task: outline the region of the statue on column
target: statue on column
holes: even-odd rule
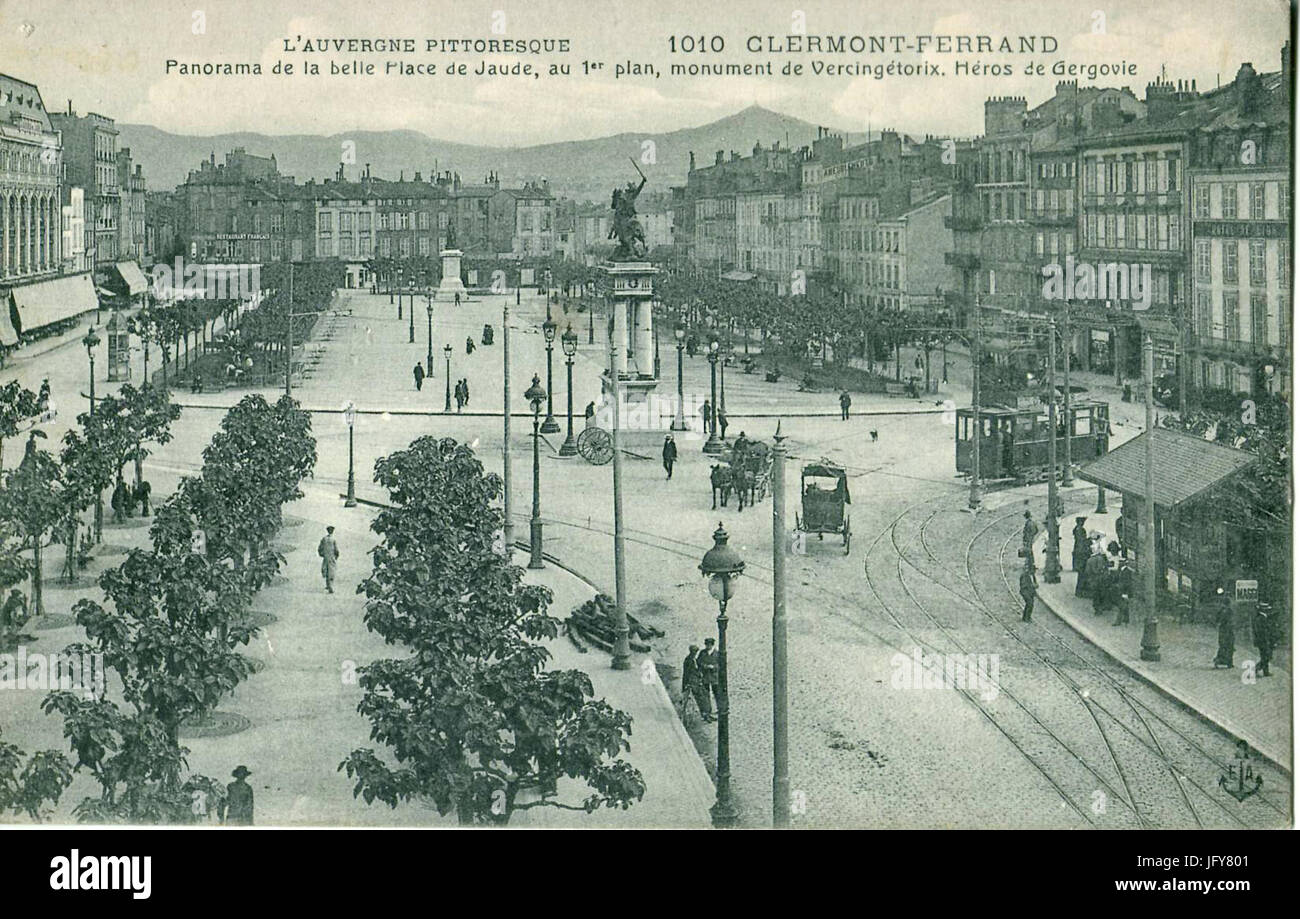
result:
[[[630,160],[640,176],[640,183],[630,182],[623,188],[617,188],[613,191],[611,205],[614,212],[612,225],[607,238],[618,240],[612,258],[616,260],[630,260],[644,257],[646,250],[644,231],[637,218],[635,203],[637,198],[647,182],[646,177],[634,160]]]
[[[454,225],[454,221],[449,220],[448,223],[444,250],[452,250],[456,249],[456,239]]]

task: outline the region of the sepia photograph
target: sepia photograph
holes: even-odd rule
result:
[[[54,840],[27,829],[69,830],[35,887],[149,893],[149,867],[89,828],[201,828],[196,845],[231,846],[227,828],[994,830],[1029,857],[1058,830],[1272,830],[1293,828],[1292,529],[1294,6],[1278,0],[1041,0],[777,3],[341,0],[11,0],[0,5],[0,824],[17,846]],[[1149,835],[1129,874],[1233,885],[1238,863],[1191,839],[1163,849]]]

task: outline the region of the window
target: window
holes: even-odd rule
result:
[[[1238,187],[1236,183],[1226,183],[1221,186],[1221,217],[1224,219],[1237,219],[1238,215]]]
[[[1291,283],[1290,272],[1291,271],[1289,250],[1287,241],[1280,241],[1278,248],[1278,283],[1285,288],[1289,288]]]
[[[1211,278],[1211,242],[1207,240],[1196,240],[1196,281],[1209,282]]]
[[[1265,219],[1265,188],[1263,183],[1251,183],[1250,188],[1250,199],[1251,205],[1250,220],[1261,220]]]
[[[1262,240],[1252,240],[1249,244],[1249,262],[1250,282],[1252,286],[1264,286],[1266,282],[1266,243]]]
[[[1197,289],[1195,299],[1195,314],[1194,318],[1197,336],[1203,339],[1208,339],[1211,333],[1210,324],[1210,296],[1208,291]]]
[[[332,229],[332,212],[324,211],[319,214],[319,229],[324,233],[329,233]]]
[[[1207,185],[1202,185],[1197,187],[1194,200],[1194,217],[1200,219],[1208,219],[1210,216],[1210,187]]]
[[[1250,298],[1251,321],[1252,327],[1252,342],[1257,345],[1265,345],[1269,344],[1267,299],[1262,293],[1253,293]]]
[[[1223,282],[1228,283],[1234,283],[1238,281],[1238,248],[1236,240],[1229,240],[1224,243],[1223,254]]]
[[[1239,336],[1238,291],[1224,291],[1222,300],[1223,314],[1224,338],[1231,340],[1237,340]]]

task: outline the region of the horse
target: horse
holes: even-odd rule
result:
[[[731,485],[736,494],[738,503],[737,511],[741,513],[747,504],[751,506],[754,504],[754,475],[742,466],[731,469]]]
[[[712,465],[710,475],[713,498],[713,510],[719,506],[719,498],[722,507],[726,508],[733,485],[733,472],[730,467],[722,465]]]

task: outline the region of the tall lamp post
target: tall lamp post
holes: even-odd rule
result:
[[[578,347],[578,336],[569,325],[561,337],[561,343],[566,362],[567,386],[567,431],[566,438],[559,451],[559,456],[566,457],[575,455],[577,451],[573,426],[573,368],[574,360]]]
[[[397,268],[397,319],[403,318],[402,305],[402,292],[404,288],[404,268]]]
[[[787,542],[786,519],[785,468],[787,451],[778,421],[772,453],[773,539],[773,611],[772,634],[773,686],[773,825],[779,828],[789,826],[791,807],[788,756],[786,573]]]
[[[408,313],[408,343],[415,343],[414,320],[415,277],[412,277],[412,286],[408,292],[410,299],[410,303]]]
[[[358,506],[355,495],[354,452],[354,430],[356,414],[355,404],[349,400],[344,410],[344,419],[348,429],[348,460],[347,491],[344,506],[349,508]]]
[[[431,291],[426,291],[426,298],[427,330],[428,339],[426,359],[426,375],[431,376],[433,372],[432,327],[433,304]]]
[[[550,306],[548,301],[547,310],[547,317],[542,326],[546,350],[547,377],[546,392],[547,414],[540,428],[541,432],[550,434],[559,432],[560,428],[553,415],[553,345],[556,337],[557,325],[550,316]]]
[[[531,386],[523,394],[531,405],[533,413],[533,490],[532,513],[530,521],[530,558],[527,568],[538,569],[545,567],[542,556],[542,541],[543,533],[540,509],[540,461],[539,444],[540,440],[539,423],[541,403],[547,398],[547,392],[540,384],[539,376],[535,373]]]
[[[730,342],[719,347],[718,356],[718,404],[715,409],[715,418],[720,415],[725,423],[726,420],[725,379],[725,368],[731,356],[732,348]],[[725,445],[726,437],[726,424],[723,424],[722,430],[719,436],[720,445]]]
[[[83,338],[82,342],[86,348],[89,361],[89,400],[90,406],[89,413],[93,416],[95,405],[95,356],[94,349],[100,344],[101,340],[97,334],[96,329],[92,326]]]
[[[451,344],[447,343],[444,346],[446,384],[444,412],[449,414],[451,410],[451,392],[450,369],[450,360],[453,350]]]
[[[1057,392],[1055,385],[1056,341],[1056,325],[1054,320],[1048,320],[1048,333],[1047,401],[1049,438],[1048,443],[1048,511],[1046,521],[1044,580],[1048,583],[1059,583],[1061,570],[1059,555],[1059,533],[1057,475],[1057,445],[1058,431],[1056,407]]]
[[[706,419],[709,427],[709,436],[703,447],[703,452],[710,454],[717,454],[722,452],[723,447],[717,436],[717,398],[718,392],[717,383],[718,379],[717,368],[719,343],[715,337],[711,337],[708,346],[708,360],[710,364],[711,392],[710,410]]]
[[[714,545],[704,556],[698,569],[709,579],[708,591],[719,602],[719,614],[717,618],[719,645],[717,654],[718,670],[718,691],[717,766],[716,773],[717,799],[711,810],[713,826],[722,828],[735,826],[739,815],[731,795],[729,749],[729,705],[727,681],[727,653],[726,632],[728,620],[727,605],[736,592],[738,580],[746,565],[737,552],[728,545],[728,535],[720,522],[713,535]]]
[[[686,330],[684,322],[679,320],[674,326],[674,334],[676,341],[678,378],[677,383],[677,408],[675,417],[670,427],[673,431],[687,431],[687,426],[684,416],[683,360],[683,352],[685,344]]]

